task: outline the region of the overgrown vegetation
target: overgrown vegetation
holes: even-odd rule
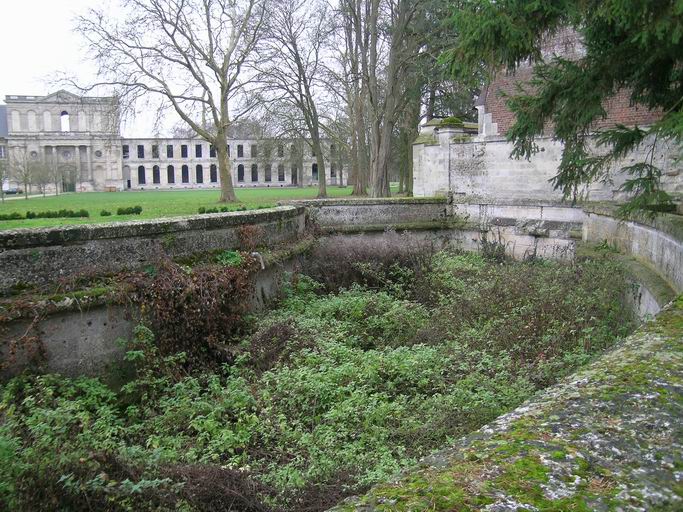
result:
[[[354,255],[355,262],[325,268],[328,281],[324,284],[304,275],[292,274],[279,307],[249,321],[231,298],[230,279],[247,279],[249,260],[237,265],[220,263],[190,270],[177,265],[156,268],[145,304],[149,328],[141,325],[127,345],[127,358],[135,367],[136,377],[119,390],[111,390],[98,379],[49,375],[16,377],[0,389],[0,504],[11,510],[53,509],[57,504],[70,510],[322,510],[415,462],[420,457],[506,412],[609,346],[630,329],[621,301],[626,287],[614,262],[598,261],[568,266],[546,262],[516,263],[483,259],[477,255],[412,251],[403,256],[367,259]],[[225,354],[209,367],[196,353]],[[217,255],[217,260],[235,260],[233,255]],[[185,339],[181,347],[167,341]]]

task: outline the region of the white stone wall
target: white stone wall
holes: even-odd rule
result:
[[[451,191],[454,195],[494,201],[536,200],[553,201],[562,200],[562,192],[554,189],[550,180],[556,175],[562,155],[562,144],[549,138],[538,138],[539,152],[529,160],[511,158],[512,144],[504,140],[485,137],[468,138],[458,130],[450,129],[435,130],[432,143],[420,143],[421,138],[414,146],[414,195],[419,196],[432,196]],[[582,190],[582,199],[594,201],[599,200],[621,200],[626,198],[618,189],[627,176],[617,169],[648,158],[648,147],[643,147],[611,170],[609,182],[597,182]],[[666,144],[659,143],[654,156],[653,163],[663,169],[662,184],[665,190],[675,193],[683,193],[683,163],[675,161],[676,151]]]

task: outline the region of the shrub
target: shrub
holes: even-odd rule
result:
[[[181,351],[187,354],[188,366],[213,367],[230,359],[229,354],[222,350],[222,344],[229,341],[231,337],[241,332],[245,325],[245,317],[250,308],[253,287],[252,278],[257,265],[253,258],[245,255],[241,266],[206,265],[190,268],[181,266],[169,260],[164,260],[158,265],[154,274],[140,273],[129,277],[130,293],[133,299],[141,304],[147,321],[157,337],[157,343],[163,355],[171,355]]]
[[[89,217],[89,213],[87,210],[83,209],[75,211],[63,209],[61,210],[47,211],[39,212],[27,211],[25,215],[25,219],[48,218],[76,218]]]
[[[17,212],[11,212],[13,213],[5,214],[0,214],[0,221],[19,220],[23,219],[24,218],[21,213]]]
[[[119,207],[117,210],[117,215],[140,215],[142,212],[142,207],[140,206],[136,206],[132,207]]]
[[[110,216],[112,215],[110,211],[104,210],[103,209],[100,213],[100,215],[104,217],[105,216]]]

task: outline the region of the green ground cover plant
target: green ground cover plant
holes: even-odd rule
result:
[[[206,323],[206,333],[178,341],[181,331],[153,331],[141,324],[125,346],[136,376],[120,389],[110,389],[100,379],[39,375],[18,376],[0,387],[0,507],[15,510],[48,510],[58,505],[68,510],[324,510],[348,495],[359,493],[509,410],[606,349],[629,332],[633,324],[622,302],[626,288],[618,264],[607,260],[565,265],[543,261],[519,262],[489,260],[477,255],[439,252],[393,261],[358,261],[356,282],[335,287],[332,279],[324,285],[307,275],[292,274],[279,305],[263,315],[243,318],[224,347],[224,359],[221,365],[206,366],[196,354],[207,346],[219,351],[220,333]],[[238,272],[234,255],[224,254],[216,267],[158,269],[150,294],[161,297],[164,274],[184,273],[185,278],[173,297],[184,297],[190,287],[203,297],[212,292],[199,283],[211,282],[210,272]]]
[[[226,205],[218,203],[220,192],[216,190],[148,191],[122,192],[112,193],[105,192],[73,193],[63,194],[58,196],[32,197],[27,200],[18,198],[6,201],[0,205],[0,230],[27,227],[42,227],[58,225],[108,222],[128,219],[120,213],[105,217],[94,215],[88,218],[50,219],[25,219],[25,211],[70,209],[77,210],[83,209],[92,212],[108,211],[115,212],[120,208],[142,207],[142,213],[136,218],[147,219],[188,215],[195,215],[200,208],[209,209],[218,211],[221,207],[227,207],[231,210],[250,209],[275,206],[278,201],[292,199],[314,199],[318,191],[317,187],[276,187],[271,188],[236,189],[238,203]],[[350,196],[352,187],[329,187],[328,192],[329,197],[337,197]]]

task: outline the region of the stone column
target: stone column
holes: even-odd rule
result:
[[[73,157],[75,160],[76,166],[77,180],[76,187],[77,187],[76,191],[80,193],[80,188],[82,184],[82,170],[80,154],[80,146],[76,144],[73,148]]]
[[[89,180],[94,181],[94,173],[92,161],[92,154],[90,145],[86,145],[85,147],[86,153],[86,159],[87,169],[88,167],[87,175]]]

